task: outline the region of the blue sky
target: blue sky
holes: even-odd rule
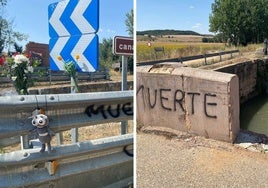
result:
[[[136,12],[137,16],[136,21],[136,27],[137,31],[141,31],[155,29],[165,29],[186,30],[190,30],[195,31],[201,34],[209,34],[209,15],[211,12],[211,5],[215,0],[136,0]]]
[[[58,0],[9,0],[8,5],[5,9],[5,16],[10,20],[14,20],[14,30],[29,35],[28,41],[19,43],[23,45],[30,41],[48,44],[49,40],[48,27],[48,5],[52,3],[59,2]],[[133,0],[99,0],[100,5],[99,22],[99,31],[98,33],[100,41],[101,42],[103,38],[112,38],[117,35],[122,36],[128,36],[127,29],[125,25],[126,13],[130,12],[131,9],[133,9]]]

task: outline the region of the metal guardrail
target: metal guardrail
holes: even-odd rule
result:
[[[0,187],[18,187],[22,186],[37,187],[102,187],[114,185],[120,187],[125,186],[133,181],[133,158],[128,156],[124,148],[128,146],[127,150],[132,150],[133,140],[133,134],[118,135],[119,136],[84,142],[80,142],[69,145],[62,145],[54,147],[56,152],[50,154],[46,153],[39,153],[39,149],[28,149],[2,154],[0,154]],[[29,135],[29,131],[33,128],[30,117],[33,110],[37,108],[43,108],[46,114],[49,118],[49,128],[56,133],[70,129],[110,122],[129,120],[133,119],[133,91],[119,91],[115,92],[87,93],[70,94],[32,95],[24,95],[0,97],[0,143],[12,137]]]
[[[133,158],[126,155],[123,151],[124,146],[133,144],[133,133],[124,135],[85,142],[63,146],[56,147],[56,152],[51,154],[40,154],[38,149],[28,149],[0,155],[0,187],[103,187],[119,183],[125,186],[132,182],[133,170]],[[53,168],[52,164],[57,164]]]
[[[48,82],[57,81],[68,81],[70,80],[70,76],[69,76],[63,71],[51,71],[49,68],[45,67],[36,67],[32,76],[36,81],[44,81]],[[77,79],[80,80],[92,81],[101,80],[108,80],[110,79],[110,75],[108,70],[99,70],[101,71],[91,72],[93,73],[81,72],[77,73]],[[7,83],[11,82],[11,80],[5,76],[0,76],[0,83]]]
[[[213,53],[200,55],[184,57],[175,58],[162,60],[159,60],[147,62],[142,62],[136,63],[136,66],[138,66],[152,65],[165,62],[175,62],[182,63],[186,61],[188,61],[200,59],[204,58],[206,63],[206,58],[217,56],[220,56],[220,61],[222,57],[222,55],[231,54],[231,58],[233,53],[239,53],[239,50],[230,50],[232,51],[228,51]]]
[[[30,117],[33,110],[38,107],[43,108],[50,121],[49,126],[54,132],[58,132],[74,128],[102,123],[108,123],[106,122],[128,120],[133,117],[133,91],[118,91],[116,92],[102,92],[90,93],[68,94],[58,94],[42,95],[10,96],[0,97],[0,139],[20,135],[25,135],[29,134],[29,130],[32,129],[31,120],[27,117]]]

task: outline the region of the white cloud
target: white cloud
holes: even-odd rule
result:
[[[203,25],[200,23],[197,23],[191,27],[197,29],[195,28],[199,28]]]
[[[188,8],[192,9],[196,8],[192,5]]]

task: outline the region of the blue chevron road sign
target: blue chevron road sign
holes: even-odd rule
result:
[[[64,61],[72,61],[77,62],[77,67],[78,71],[87,72],[95,72],[98,68],[98,39],[97,32],[99,28],[99,0],[64,0],[59,2],[55,3],[49,5],[48,9],[49,25],[49,33],[50,39],[49,43],[50,57],[50,66],[51,70],[64,70],[64,64],[62,61],[58,60],[58,56],[61,56]],[[76,60],[77,55],[79,55],[79,59]]]

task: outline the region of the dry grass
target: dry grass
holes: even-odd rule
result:
[[[224,51],[236,49],[232,46],[228,46],[223,43],[202,43],[202,36],[182,35],[173,35],[171,36],[155,37],[155,38],[147,40],[144,38],[138,37],[136,53],[137,53],[137,62],[141,62],[158,60],[165,59],[176,58],[190,56],[203,54]],[[255,52],[257,48],[262,47],[262,44],[251,44],[245,47],[241,47],[235,48],[240,50],[240,53]],[[164,52],[155,52],[154,47],[164,47]],[[151,48],[148,45],[149,40],[151,44]]]
[[[121,81],[122,79],[122,72],[116,71],[115,72],[112,68],[110,71],[110,77],[112,81]],[[129,81],[133,81],[133,75],[129,74],[127,76],[127,80]]]
[[[85,127],[79,128],[78,131],[78,136],[79,134],[78,141],[80,142],[89,141],[87,140],[92,140],[119,135],[121,134],[121,123],[119,122],[115,123],[113,122],[111,123],[101,124]],[[63,144],[70,144],[71,142],[71,135],[70,131],[64,131],[63,134],[63,140],[64,140]],[[129,121],[128,123],[127,132],[128,133],[133,133],[133,121]]]
[[[193,35],[163,35],[162,38],[158,38],[158,41],[162,41],[166,42],[164,41],[173,42],[195,42],[199,43],[203,41],[202,40],[203,36]]]
[[[217,51],[223,51],[227,48],[224,44],[220,43],[201,43],[191,42],[187,43],[183,42],[152,42],[152,46],[150,47],[149,48],[146,42],[138,42],[137,45],[137,62],[149,61],[156,60],[173,58],[184,57],[193,55],[209,53]],[[164,52],[155,52],[154,49],[156,47],[164,47]]]
[[[121,123],[119,122],[110,122],[112,123],[101,124],[79,128],[78,131],[78,142],[82,142],[92,140],[108,137],[116,136],[121,134]],[[20,150],[21,148],[20,144],[16,144],[11,146],[0,148],[0,153],[8,153],[14,151]],[[71,144],[71,132],[69,131],[64,131],[63,133],[62,131],[63,139],[63,145]],[[127,132],[128,133],[133,133],[134,126],[133,125],[133,121],[131,120],[132,121],[128,121]],[[52,147],[58,145],[56,144],[57,142],[56,137],[52,137]]]

